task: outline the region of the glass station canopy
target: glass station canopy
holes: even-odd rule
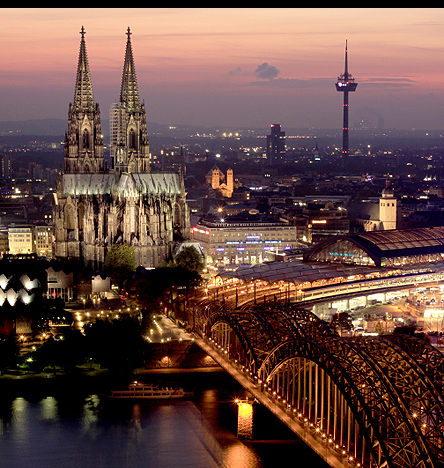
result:
[[[313,247],[304,257],[305,262],[337,263],[365,266],[390,267],[444,261],[444,227],[433,227],[431,228],[424,228],[401,230],[375,231],[349,235],[331,237]]]

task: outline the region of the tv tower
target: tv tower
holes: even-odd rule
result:
[[[353,92],[356,90],[358,83],[355,83],[355,80],[352,76],[348,71],[347,43],[346,39],[345,56],[345,69],[344,73],[339,76],[336,83],[336,90],[343,93],[343,138],[342,161],[342,166],[344,167],[348,160],[349,152],[349,126],[348,107],[349,109],[348,96],[349,92]]]

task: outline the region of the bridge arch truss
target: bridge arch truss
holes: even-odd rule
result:
[[[203,336],[220,349],[226,359],[236,363],[267,397],[271,398],[296,420],[313,433],[340,458],[347,457],[350,466],[389,467],[433,467],[444,466],[444,405],[443,401],[444,355],[418,338],[400,336],[348,339],[340,338],[321,320],[309,311],[293,307],[264,306],[249,310],[225,310],[221,308],[207,315],[202,327]]]

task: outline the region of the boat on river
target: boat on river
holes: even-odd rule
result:
[[[150,383],[143,383],[138,381],[134,381],[129,385],[127,390],[113,390],[110,395],[108,395],[109,398],[130,399],[150,399],[154,400],[177,399],[182,399],[191,398],[194,396],[194,392],[186,392],[182,387],[160,387]]]

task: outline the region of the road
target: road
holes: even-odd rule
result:
[[[180,327],[176,325],[174,321],[164,315],[159,314],[155,316],[153,328],[145,336],[147,340],[153,343],[161,343],[169,341],[189,341],[194,339],[193,336]],[[107,319],[109,320],[118,319],[122,313],[122,309],[110,310],[98,310],[90,309],[88,310],[71,310],[74,321],[74,328],[78,330],[82,330],[84,325],[90,322],[94,322],[98,319]]]
[[[189,333],[174,323],[174,321],[164,315],[156,315],[154,322],[154,327],[150,331],[150,332],[147,336],[148,340],[153,343],[161,343],[169,341],[194,341],[194,337]]]

